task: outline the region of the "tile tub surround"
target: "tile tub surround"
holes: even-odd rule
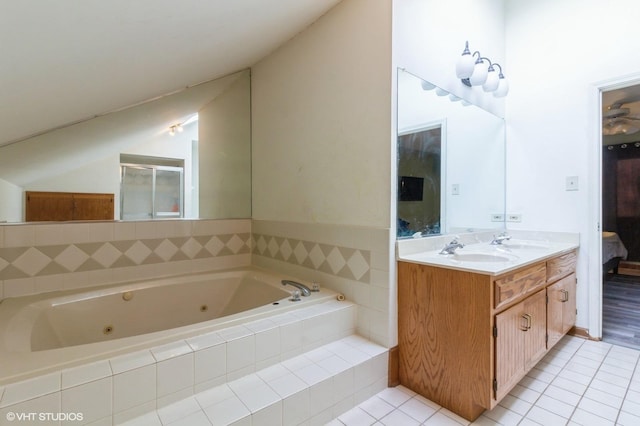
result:
[[[48,374],[20,382],[0,385],[0,425],[4,421],[8,412],[83,412],[84,421],[73,424],[82,424],[102,420],[107,424],[117,424],[167,406],[204,391],[222,386],[240,386],[236,390],[244,404],[256,397],[247,392],[243,401],[242,383],[256,379],[256,373],[281,364],[310,386],[317,379],[328,380],[327,389],[331,395],[338,365],[328,361],[322,371],[318,369],[324,359],[334,355],[351,365],[343,371],[350,371],[347,383],[348,399],[354,403],[355,384],[359,375],[368,372],[360,383],[360,392],[371,386],[373,376],[379,384],[386,380],[386,357],[378,358],[387,350],[357,337],[347,338],[354,333],[357,306],[350,302],[339,302],[333,300],[248,323],[141,351]],[[257,417],[264,406],[252,405]],[[363,360],[377,359],[357,368]],[[334,347],[334,351],[318,349],[324,346]],[[276,394],[278,384],[272,386]],[[289,389],[283,381],[283,389]]]
[[[0,299],[52,291],[86,287],[127,280],[151,278],[249,265],[251,261],[251,219],[234,220],[167,220],[136,222],[100,222],[19,224],[2,226],[0,245]]]
[[[396,328],[392,313],[395,305],[393,283],[395,279],[391,271],[393,241],[389,229],[352,226],[282,222],[261,220],[252,220],[252,264],[272,270],[276,270],[311,281],[315,281],[345,295],[347,299],[359,304],[357,334],[389,348],[395,344]]]

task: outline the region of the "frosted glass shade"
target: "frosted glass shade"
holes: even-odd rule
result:
[[[505,97],[507,94],[509,90],[509,85],[507,80],[504,77],[499,79],[499,82],[498,87],[493,93],[495,97]]]
[[[474,70],[475,60],[473,56],[469,53],[464,53],[458,60],[456,64],[456,74],[457,78],[461,79],[465,79],[469,78],[472,74]]]
[[[476,62],[474,66],[473,74],[469,78],[470,84],[473,86],[478,86],[484,84],[487,78],[488,72],[488,65],[483,62]]]
[[[500,81],[498,74],[495,70],[490,70],[488,73],[485,83],[482,86],[484,91],[487,92],[492,92],[496,90],[498,88],[499,84],[499,79]]]

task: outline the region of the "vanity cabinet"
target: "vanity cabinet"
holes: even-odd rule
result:
[[[576,253],[572,251],[502,274],[494,275],[402,261],[398,261],[398,345],[399,361],[398,376],[401,384],[471,421],[475,420],[484,410],[493,408],[575,323],[575,269]]]

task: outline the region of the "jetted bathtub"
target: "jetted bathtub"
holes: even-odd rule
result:
[[[0,384],[89,361],[187,338],[219,329],[251,321],[308,304],[335,298],[335,294],[324,290],[291,302],[291,293],[296,288],[280,284],[282,280],[293,278],[256,268],[246,268],[119,284],[73,291],[62,291],[1,300],[0,308]]]

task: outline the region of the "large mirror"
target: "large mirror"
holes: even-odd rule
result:
[[[250,73],[248,69],[225,77],[204,83],[128,108],[48,132],[0,147],[0,222],[25,222],[26,194],[38,192],[49,193],[114,194],[113,220],[148,219],[167,217],[222,219],[251,217]]]
[[[504,228],[505,210],[505,125],[503,119],[477,106],[471,104],[404,70],[398,70],[398,167],[397,238],[438,235],[461,232]]]

